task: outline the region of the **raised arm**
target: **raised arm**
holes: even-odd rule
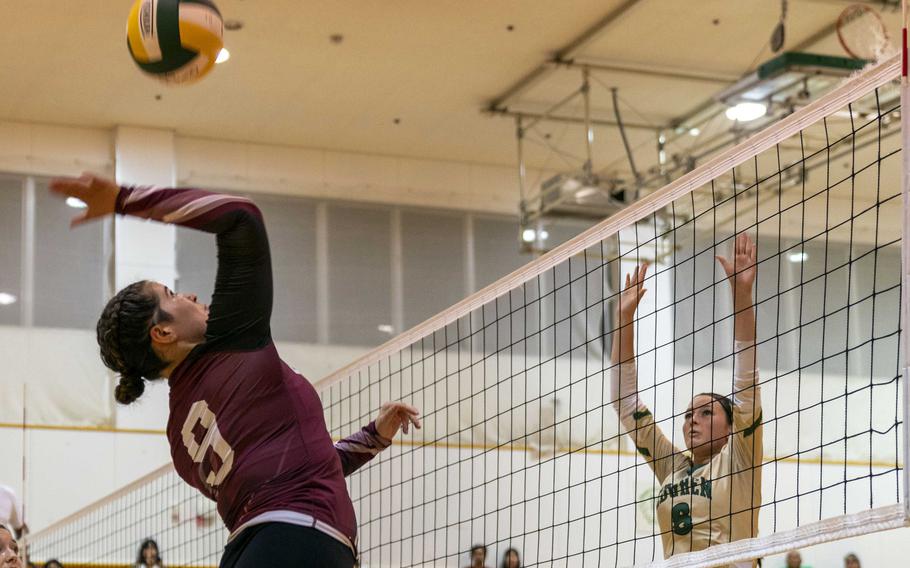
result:
[[[118,187],[113,181],[91,175],[85,175],[79,178],[58,178],[51,183],[51,189],[57,193],[82,199],[88,206],[83,214],[73,219],[73,226],[113,213],[117,213],[169,223],[216,234],[218,251],[218,269],[206,333],[206,343],[221,348],[249,349],[260,347],[270,340],[270,321],[273,293],[270,254],[266,231],[260,210],[248,199],[193,189],[146,187]]]
[[[613,332],[611,379],[611,401],[623,427],[633,440],[637,450],[646,460],[659,480],[663,481],[674,469],[676,458],[682,458],[682,454],[666,437],[656,424],[650,411],[638,398],[637,371],[635,361],[634,334],[634,316],[641,299],[647,291],[644,286],[648,265],[644,264],[635,269],[634,274],[626,276],[624,288],[620,296],[618,311],[618,329]]]
[[[733,298],[734,320],[734,377],[733,412],[734,450],[740,457],[751,463],[762,463],[762,412],[757,370],[755,341],[756,327],[755,311],[753,301],[753,288],[757,270],[757,248],[749,236],[744,233],[736,237],[732,258],[716,257],[727,275]]]

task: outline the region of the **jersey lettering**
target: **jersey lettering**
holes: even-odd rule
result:
[[[182,437],[184,445],[193,461],[201,464],[210,449],[220,458],[222,463],[218,469],[210,471],[204,482],[210,487],[214,487],[220,484],[226,477],[232,468],[234,454],[232,448],[223,438],[218,428],[215,414],[209,410],[207,402],[203,400],[194,403],[191,407],[182,429]],[[204,431],[202,442],[197,442],[195,432],[198,423]]]

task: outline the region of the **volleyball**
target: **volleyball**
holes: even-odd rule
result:
[[[185,84],[197,81],[210,72],[223,45],[223,21],[219,10],[211,0],[136,0],[129,14],[127,25],[127,39],[130,55],[142,71],[168,84]]]

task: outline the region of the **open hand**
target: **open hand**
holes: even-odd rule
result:
[[[54,193],[63,197],[74,197],[85,203],[87,207],[82,214],[78,215],[71,220],[71,227],[78,226],[91,220],[103,217],[114,213],[117,199],[120,189],[118,185],[112,180],[89,173],[85,173],[77,178],[73,177],[55,178],[50,183],[50,190]]]
[[[747,233],[741,233],[735,239],[733,256],[729,258],[719,256],[715,257],[724,270],[729,281],[734,294],[748,294],[751,298],[752,287],[757,273],[757,248]]]
[[[631,322],[641,300],[647,291],[644,287],[644,283],[649,266],[647,262],[637,266],[632,274],[626,274],[625,285],[620,297],[619,313],[620,317],[620,324],[623,325]]]
[[[382,405],[378,416],[375,421],[376,427],[379,434],[385,438],[391,440],[397,433],[400,428],[405,434],[409,433],[409,429],[412,424],[415,428],[420,429],[421,425],[420,421],[418,417],[420,413],[416,408],[407,404],[399,402],[387,402]]]

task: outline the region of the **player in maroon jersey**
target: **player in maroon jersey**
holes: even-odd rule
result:
[[[355,561],[356,519],[344,479],[389,445],[400,427],[406,434],[410,425],[420,428],[417,409],[402,403],[385,403],[376,419],[352,436],[333,445],[326,428],[321,402],[313,386],[280,359],[270,334],[273,288],[269,244],[261,213],[251,200],[192,189],[119,187],[112,181],[86,174],[80,178],[58,178],[51,182],[51,191],[83,200],[88,208],[73,220],[73,226],[115,213],[157,220],[217,234],[218,270],[211,306],[200,304],[194,294],[176,294],[165,285],[150,281],[135,282],[122,290],[106,305],[96,328],[104,365],[121,375],[114,394],[119,402],[129,405],[143,393],[145,380],[168,379],[170,407],[167,434],[176,470],[185,481],[213,500],[231,534],[221,562],[221,567],[352,567]]]

